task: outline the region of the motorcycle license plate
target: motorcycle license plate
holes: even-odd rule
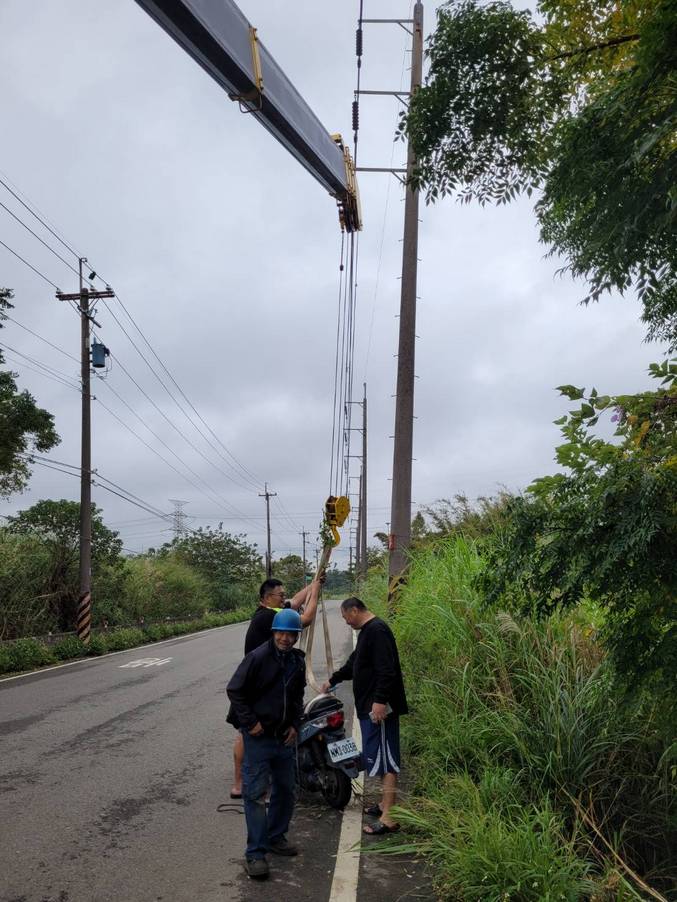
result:
[[[332,763],[337,763],[344,760],[355,757],[359,755],[359,750],[353,737],[347,737],[344,739],[327,744],[327,749]]]

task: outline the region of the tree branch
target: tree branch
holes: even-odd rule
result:
[[[559,59],[570,58],[577,55],[592,53],[600,50],[620,45],[629,42],[639,40],[640,34],[631,34],[610,39],[610,40],[574,50],[563,52],[554,56],[545,58],[545,62],[551,62]]]

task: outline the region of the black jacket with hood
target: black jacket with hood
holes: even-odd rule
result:
[[[278,651],[272,638],[245,656],[227,685],[227,693],[231,703],[226,720],[238,729],[250,730],[260,721],[266,735],[281,738],[291,725],[298,730],[303,712],[303,697],[306,683],[305,674],[305,656],[303,652],[294,648],[284,655]]]

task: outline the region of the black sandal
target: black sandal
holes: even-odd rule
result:
[[[382,810],[379,804],[374,804],[363,809],[365,815],[380,818],[382,815]]]
[[[376,821],[374,824],[366,825],[363,829],[363,834],[371,836],[379,836],[388,834],[397,833],[400,829],[400,825],[395,823],[392,827],[380,821]]]

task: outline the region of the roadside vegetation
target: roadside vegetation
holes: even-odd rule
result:
[[[262,574],[260,557],[255,547],[248,544],[243,537],[230,535],[220,528],[201,530],[135,557],[124,556],[120,536],[105,525],[100,511],[93,505],[92,586],[92,637],[88,646],[84,646],[73,633],[78,594],[78,540],[79,506],[78,502],[43,500],[9,518],[0,530],[0,673],[16,672],[89,655],[98,655],[204,629],[241,621],[251,616]]]
[[[536,481],[523,496],[482,499],[474,505],[462,497],[433,506],[419,523],[410,576],[393,612],[385,611],[385,579],[377,567],[361,590],[370,605],[389,618],[397,636],[412,712],[404,721],[411,787],[399,818],[408,826],[406,842],[387,848],[424,851],[434,867],[441,898],[453,900],[588,900],[677,899],[677,721],[674,692],[677,679],[677,472],[677,364],[673,361],[649,368],[659,388],[632,396],[612,397],[565,385],[559,390],[578,405],[558,423],[565,440],[556,453],[564,471]],[[615,424],[615,436],[606,441],[593,433],[603,415]]]

